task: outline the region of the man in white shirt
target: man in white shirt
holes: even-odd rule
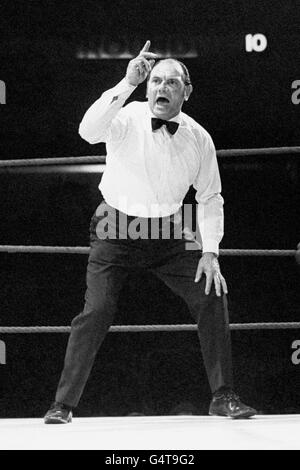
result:
[[[192,88],[189,73],[185,65],[175,59],[166,59],[154,64],[157,55],[149,52],[150,42],[148,40],[139,55],[129,62],[125,78],[113,88],[105,92],[87,111],[80,125],[79,134],[91,144],[105,141],[107,149],[106,168],[99,187],[104,199],[92,218],[90,229],[91,248],[87,270],[87,288],[83,313],[74,318],[65,358],[65,363],[54,403],[45,416],[45,424],[71,422],[73,409],[77,406],[89,376],[96,355],[114,318],[121,289],[130,271],[146,269],[154,273],[175,293],[185,300],[193,317],[197,323],[203,358],[213,396],[208,414],[238,418],[248,418],[257,412],[242,402],[232,389],[232,368],[230,335],[226,302],[227,287],[218,262],[219,244],[223,236],[223,202],[220,179],[214,144],[207,131],[181,110],[183,103],[191,96]],[[195,242],[202,248],[194,251],[181,233],[189,230],[182,223],[182,202],[191,184],[196,189],[197,217],[201,239]],[[133,102],[125,106],[126,101],[138,85],[147,79],[147,102]]]

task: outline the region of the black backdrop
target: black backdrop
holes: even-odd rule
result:
[[[90,146],[79,137],[77,130],[84,111],[103,91],[117,83],[124,75],[129,53],[136,54],[147,38],[151,39],[153,50],[181,57],[190,69],[195,91],[184,109],[212,133],[217,149],[287,146],[299,145],[299,69],[300,7],[297,1],[156,1],[104,1],[89,0],[84,2],[2,2],[1,11],[0,78],[6,85],[6,104],[0,105],[0,159],[92,155],[105,155],[105,145]],[[197,413],[206,413],[209,400],[209,392],[196,335],[187,333],[168,333],[109,334],[104,344],[77,413],[83,415],[122,415],[134,412],[149,414],[167,414],[191,407]],[[87,245],[89,220],[101,197],[97,188],[101,176],[98,172],[69,172],[55,167],[49,172],[0,169],[1,244]],[[225,233],[221,248],[265,248],[294,249],[299,241],[299,161],[295,155],[219,159],[225,203]],[[82,306],[85,284],[86,256],[72,255],[14,255],[1,253],[0,289],[1,325],[67,325]],[[233,348],[237,388],[244,397],[264,413],[300,412],[300,365],[291,363],[292,344],[300,335],[298,330],[270,331],[233,332]],[[292,258],[224,258],[220,261],[230,289],[230,322],[291,321],[299,319],[299,268]],[[0,335],[7,348],[6,364],[0,364],[1,383],[0,416],[40,416],[52,399],[61,370],[67,335]],[[186,307],[155,279],[146,275],[129,279],[121,301],[116,324],[171,323],[191,323]],[[264,51],[246,52],[245,36],[261,34],[268,40]],[[140,86],[129,99],[144,99],[146,87]],[[192,202],[194,194],[191,189],[185,201]]]

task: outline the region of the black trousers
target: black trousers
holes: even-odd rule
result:
[[[168,239],[145,239],[111,238],[99,239],[99,222],[101,218],[95,213],[91,220],[90,233],[90,251],[87,268],[87,286],[84,309],[72,322],[63,370],[56,393],[55,400],[75,408],[79,401],[91,371],[97,352],[113,322],[121,290],[129,273],[141,268],[150,271],[160,278],[173,292],[183,298],[189,308],[191,315],[198,325],[198,333],[203,359],[212,393],[222,386],[232,387],[232,368],[230,335],[226,296],[217,297],[213,285],[209,295],[205,295],[205,275],[198,284],[194,282],[198,262],[201,256],[201,250],[186,250],[186,240],[172,237]],[[128,223],[137,218],[129,217]]]

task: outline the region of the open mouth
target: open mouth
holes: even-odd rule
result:
[[[167,98],[163,97],[158,97],[156,101],[157,104],[165,104],[169,103],[169,100]]]

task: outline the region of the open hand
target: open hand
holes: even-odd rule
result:
[[[148,39],[144,46],[137,57],[136,57],[130,61],[127,68],[126,77],[130,85],[136,86],[143,82],[151,71],[155,61],[158,57],[156,54],[149,52],[149,50],[151,43]]]
[[[207,296],[210,292],[213,281],[217,296],[221,296],[221,288],[226,295],[228,292],[227,285],[224,277],[222,276],[217,258],[215,254],[206,252],[204,253],[199,261],[196,274],[195,282],[199,282],[204,272],[206,276],[206,280],[205,293]]]

